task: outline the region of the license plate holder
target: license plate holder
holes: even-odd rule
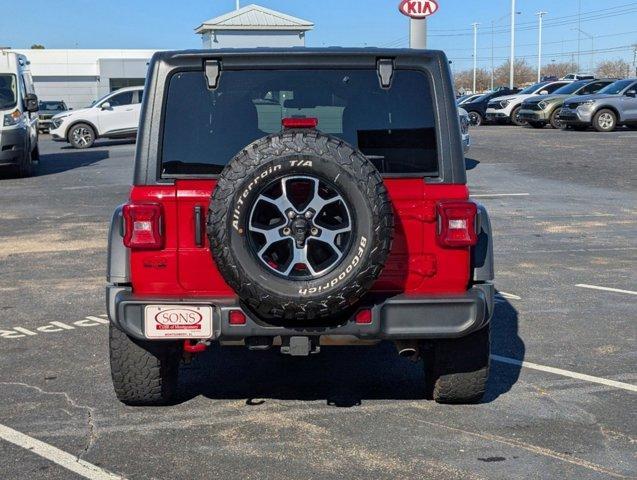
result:
[[[162,305],[146,305],[144,309],[144,330],[146,338],[153,339],[199,339],[210,338],[212,335],[212,306],[208,305],[173,305],[166,304]]]

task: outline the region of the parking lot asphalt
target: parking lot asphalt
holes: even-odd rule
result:
[[[282,356],[275,351],[252,353],[239,348],[211,349],[183,369],[182,402],[167,408],[134,408],[120,405],[111,389],[104,298],[107,226],[112,210],[126,199],[132,174],[134,145],[124,142],[99,142],[93,150],[77,151],[41,138],[42,160],[33,179],[0,178],[0,405],[0,479],[132,478],[138,479],[259,478],[419,478],[576,479],[635,478],[637,419],[637,296],[637,229],[636,132],[567,132],[498,126],[472,128],[473,145],[466,162],[473,197],[488,207],[494,228],[498,296],[492,330],[493,363],[488,392],[482,404],[474,406],[444,406],[422,400],[422,365],[398,357],[390,343],[372,347],[324,348],[320,355],[301,359]]]

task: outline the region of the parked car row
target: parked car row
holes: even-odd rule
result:
[[[546,81],[535,84],[517,92],[501,90],[491,92],[462,103],[462,107],[468,112],[472,125],[480,125],[485,122],[494,123],[510,123],[516,125],[529,125],[535,128],[544,128],[547,124],[554,128],[570,128],[582,130],[592,127],[601,132],[613,131],[619,126],[637,127],[637,78],[619,80],[613,79],[589,79]]]

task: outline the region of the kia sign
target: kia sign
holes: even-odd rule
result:
[[[437,2],[434,0],[402,0],[399,6],[399,11],[403,14],[413,19],[423,19],[437,12],[439,7]]]

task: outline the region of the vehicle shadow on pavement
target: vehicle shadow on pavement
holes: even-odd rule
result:
[[[519,334],[518,327],[519,321],[517,309],[507,300],[497,293],[493,317],[491,321],[491,354],[506,357],[522,362],[525,356],[525,345]],[[491,402],[507,392],[517,383],[520,374],[521,366],[492,361],[491,365],[487,391],[483,399],[483,403]]]
[[[120,145],[127,145],[136,143],[136,139],[126,138],[119,139],[107,139],[103,140],[101,139],[96,140],[90,150],[102,147],[108,147]],[[67,144],[61,147],[61,150],[77,150],[72,146]],[[78,151],[91,151],[88,149],[83,150]]]
[[[477,160],[469,158],[465,158],[465,164],[466,170],[473,170],[481,163]]]
[[[105,150],[75,150],[62,153],[41,154],[39,163],[36,168],[36,176],[42,176],[55,174],[90,165],[102,160],[109,158],[109,152]]]
[[[424,371],[422,361],[414,362],[398,356],[392,342],[383,342],[376,346],[322,347],[320,354],[307,357],[292,357],[280,354],[278,347],[262,352],[249,352],[243,347],[220,347],[214,343],[206,352],[195,358],[191,364],[182,366],[180,374],[180,401],[184,402],[201,395],[211,399],[245,399],[248,405],[260,404],[269,399],[314,401],[323,399],[330,405],[340,407],[351,407],[361,405],[364,400],[412,400],[424,398]],[[517,312],[507,300],[498,297],[492,325],[492,351],[496,354],[521,360],[524,356],[524,344],[517,334]],[[491,402],[510,389],[519,377],[519,367],[493,363],[487,391],[483,402]]]

